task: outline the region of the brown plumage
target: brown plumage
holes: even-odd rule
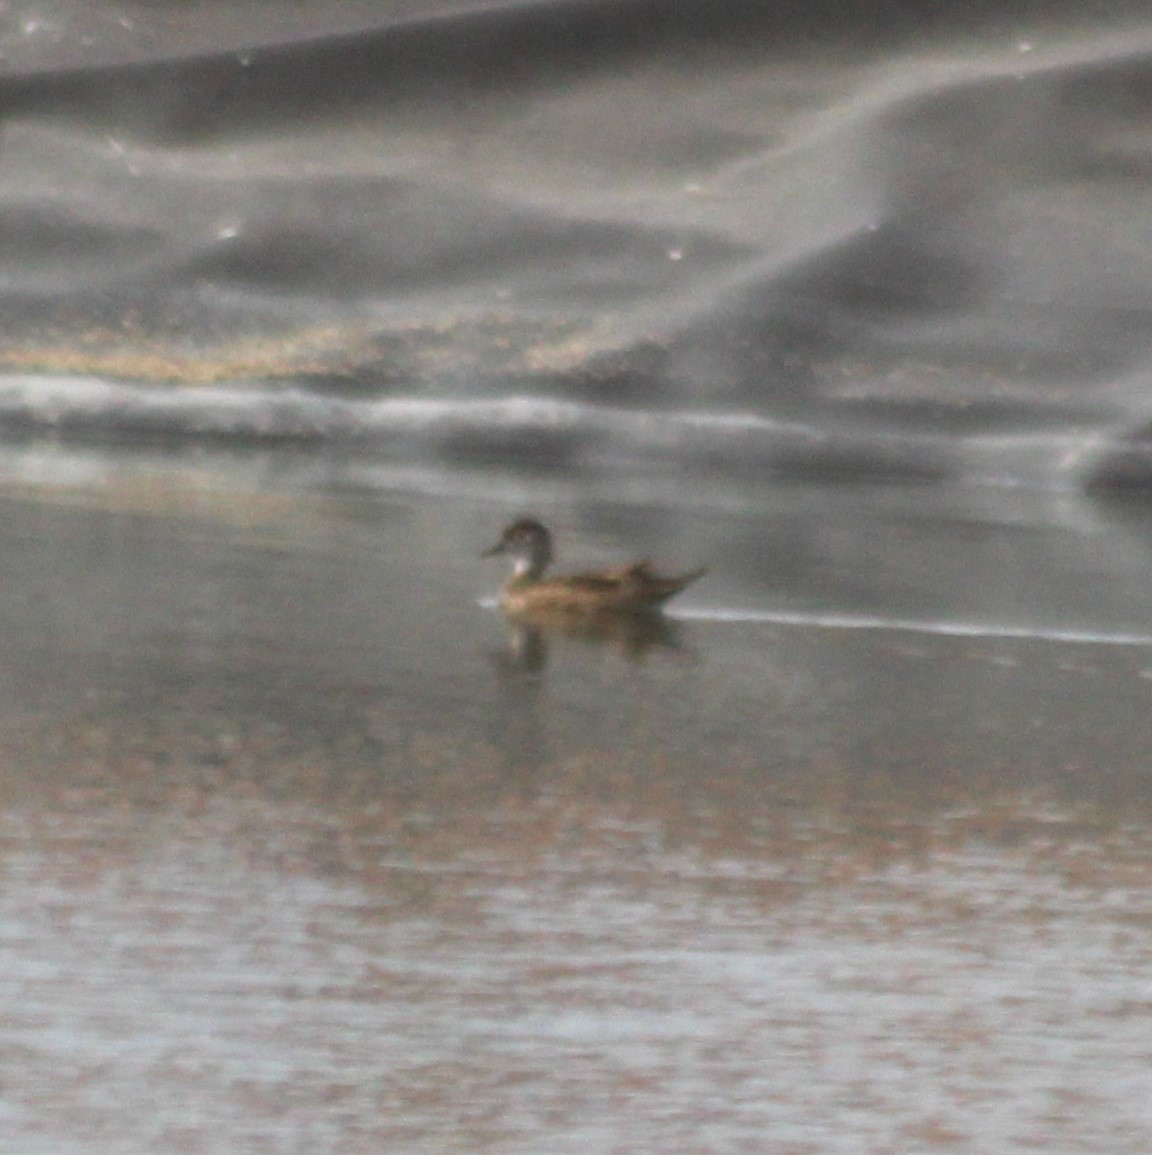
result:
[[[506,554],[514,559],[513,573],[502,589],[501,604],[506,613],[513,615],[593,617],[606,614],[650,614],[659,612],[665,602],[703,574],[703,568],[675,576],[662,576],[654,572],[647,561],[634,562],[618,569],[545,578],[545,573],[553,557],[551,535],[546,527],[534,519],[524,518],[511,524],[505,529],[499,542],[483,556]]]

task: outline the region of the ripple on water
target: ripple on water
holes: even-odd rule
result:
[[[1144,835],[1116,834],[1107,848],[1062,834],[1060,814],[1016,846],[979,845],[938,832],[932,853],[868,865],[847,834],[814,830],[783,858],[766,842],[759,857],[663,846],[649,823],[588,823],[555,837],[562,806],[480,817],[470,833],[428,855],[383,820],[336,825],[292,808],[237,799],[180,816],[140,820],[132,831],[79,816],[50,823],[4,822],[0,913],[0,1030],[11,1150],[146,1152],[177,1142],[181,1151],[362,1151],[390,1149],[610,1152],[626,1145],[646,1150],[753,1149],[764,1142],[837,1153],[890,1147],[922,1149],[1144,1151],[1152,1131],[1147,1081],[1151,891],[1131,873],[1148,852]]]

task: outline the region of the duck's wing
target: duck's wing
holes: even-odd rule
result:
[[[653,604],[663,602],[702,576],[706,571],[706,566],[680,575],[659,575],[648,560],[643,560],[599,574],[587,574],[577,575],[577,581],[590,590],[595,589],[614,593],[627,598]]]
[[[621,591],[643,581],[650,572],[647,562],[640,562],[614,569],[591,572],[585,572],[566,575],[561,579],[564,583],[588,592],[605,594]]]

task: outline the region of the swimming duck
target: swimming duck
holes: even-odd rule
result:
[[[506,553],[514,560],[513,572],[501,591],[501,606],[508,615],[592,617],[603,615],[638,615],[658,613],[667,600],[704,574],[704,568],[675,576],[660,576],[653,571],[647,561],[635,562],[615,570],[567,575],[546,579],[544,575],[553,558],[551,533],[543,524],[533,518],[523,518],[506,527],[499,542],[485,553],[485,557]]]

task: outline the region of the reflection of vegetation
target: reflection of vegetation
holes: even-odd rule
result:
[[[122,380],[201,384],[241,379],[275,379],[351,373],[364,338],[344,329],[330,328],[289,335],[237,338],[219,345],[205,344],[196,347],[147,335],[92,331],[80,340],[64,344],[40,343],[0,345],[0,370],[96,376]]]
[[[473,373],[532,378],[576,372],[569,362],[572,349],[581,351],[582,361],[619,337],[611,332],[593,332],[569,323],[526,322],[517,318],[444,315],[441,319],[408,322],[379,330],[360,322],[300,329],[204,337],[129,317],[120,328],[98,327],[34,335],[0,336],[0,372],[33,372],[100,377],[123,381],[181,384],[204,384],[243,380],[271,381],[301,379],[331,381],[354,393],[358,386],[375,389],[394,382],[438,377],[446,363],[452,363],[454,378]]]

